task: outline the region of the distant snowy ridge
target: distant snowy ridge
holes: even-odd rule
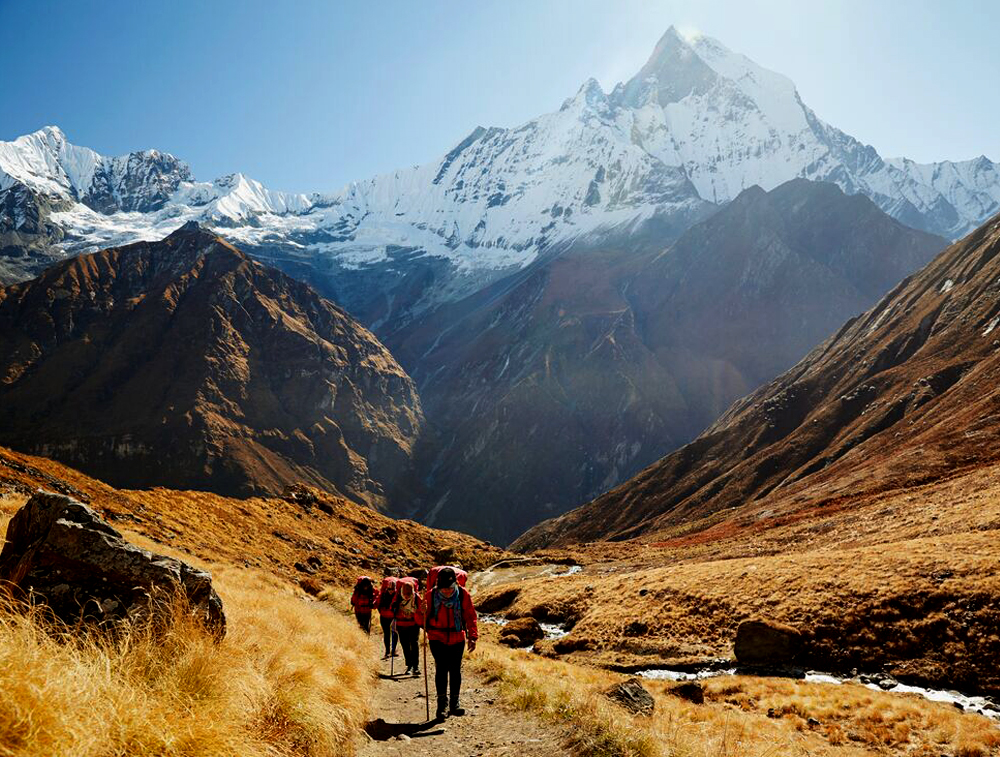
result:
[[[154,149],[111,158],[69,143],[58,128],[48,127],[0,146],[0,231],[0,276],[5,272],[2,251],[24,245],[24,235],[6,240],[3,229],[23,229],[34,212],[38,234],[48,234],[49,252],[6,264],[7,278],[25,277],[50,258],[142,239],[157,239],[191,219],[218,229],[259,256],[333,284],[349,272],[392,270],[398,281],[415,259],[439,260],[434,293],[421,295],[421,307],[464,294],[509,271],[521,268],[551,246],[627,233],[656,219],[666,241],[755,183],[767,191],[795,177],[835,182],[847,193],[863,193],[903,223],[952,238],[963,235],[1000,209],[1000,170],[988,158],[923,165],[904,159],[883,160],[874,149],[824,123],[804,104],[792,82],[707,37],[687,38],[670,28],[639,73],[607,94],[591,79],[558,110],[511,129],[479,127],[440,160],[358,182],[330,195],[274,192],[240,173],[199,183],[182,161]],[[17,207],[45,199],[49,211]],[[17,186],[18,198],[3,194]]]

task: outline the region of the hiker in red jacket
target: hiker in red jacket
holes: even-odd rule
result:
[[[417,578],[402,578],[398,584],[398,589],[392,604],[392,613],[403,654],[406,667],[404,675],[419,675],[420,671],[419,662],[419,648],[418,643],[422,618],[422,602],[417,589]]]
[[[375,592],[372,579],[367,576],[360,576],[357,581],[351,597],[351,604],[360,627],[367,633],[370,633],[371,616],[375,603]]]
[[[437,718],[442,719],[447,715],[460,716],[466,713],[460,705],[461,667],[466,643],[470,652],[474,651],[478,637],[477,616],[469,592],[457,584],[455,569],[445,566],[437,574],[435,583],[429,591],[425,606],[425,629],[435,664],[435,684],[437,696]],[[450,699],[448,696],[450,678]]]
[[[385,653],[382,659],[398,656],[397,648],[398,640],[398,634],[393,627],[392,602],[396,593],[397,579],[391,575],[383,578],[376,602],[380,618],[380,623],[382,628]]]

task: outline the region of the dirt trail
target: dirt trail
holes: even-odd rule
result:
[[[501,707],[496,687],[485,683],[467,665],[463,665],[462,703],[467,715],[435,722],[434,664],[428,653],[431,721],[427,723],[423,677],[402,677],[402,657],[395,658],[395,677],[390,677],[390,660],[380,663],[380,679],[372,711],[372,720],[366,729],[371,739],[361,746],[358,757],[440,757],[447,754],[456,757],[572,757],[563,745],[563,735],[558,728],[545,724],[525,713],[508,711]],[[382,655],[381,637],[376,638],[373,628],[372,654]]]

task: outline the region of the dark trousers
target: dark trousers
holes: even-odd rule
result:
[[[420,629],[418,625],[404,626],[397,626],[397,631],[399,638],[399,643],[402,648],[405,664],[407,668],[419,668],[419,649],[418,644]]]
[[[381,629],[382,627],[384,646],[386,655],[390,655],[390,652],[395,653],[398,642],[398,635],[392,627],[393,618],[380,617]],[[390,638],[391,640],[391,649],[390,646]]]
[[[438,641],[430,641],[429,645],[435,664],[435,682],[438,709],[442,709],[449,704],[453,708],[459,706],[461,683],[461,667],[465,646],[464,642],[449,644]],[[450,680],[450,701],[447,695],[449,678]]]
[[[364,612],[356,611],[355,614],[358,624],[365,633],[370,633],[371,617],[371,612]]]

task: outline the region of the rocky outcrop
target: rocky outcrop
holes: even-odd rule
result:
[[[544,638],[544,632],[537,620],[531,617],[525,617],[510,621],[501,629],[500,638],[500,643],[508,646],[521,648],[530,646]]]
[[[60,620],[72,624],[82,621],[104,623],[116,621],[148,619],[157,607],[167,607],[175,595],[184,597],[196,617],[217,636],[224,636],[226,623],[222,602],[212,585],[210,574],[171,557],[155,554],[131,544],[89,507],[68,496],[38,490],[8,523],[6,542],[0,554],[0,582],[11,585],[19,596],[47,606]]]
[[[251,260],[218,237],[192,223],[159,242],[144,242],[74,258],[47,270],[38,279],[0,289],[0,443],[65,462],[114,485],[135,488],[159,485],[237,495],[282,492],[288,484],[303,483],[342,495],[384,509],[396,491],[409,491],[412,451],[424,420],[414,384],[381,343],[337,306],[318,296],[310,287]]]
[[[71,204],[68,200],[41,194],[20,183],[16,183],[8,188],[0,190],[0,285],[26,279],[59,255],[53,251],[64,236],[64,230],[50,218],[54,212],[66,210]]]
[[[795,627],[767,620],[747,620],[738,625],[734,647],[734,651],[737,661],[742,664],[753,665],[786,665],[795,661],[802,649],[802,635]]]
[[[631,678],[623,682],[615,685],[605,691],[604,695],[633,714],[648,716],[653,714],[655,706],[655,701],[652,696],[645,688],[641,680],[637,678]]]
[[[694,681],[685,681],[676,684],[666,689],[666,692],[671,695],[691,702],[695,704],[703,704],[705,700],[704,689],[701,683]]]

